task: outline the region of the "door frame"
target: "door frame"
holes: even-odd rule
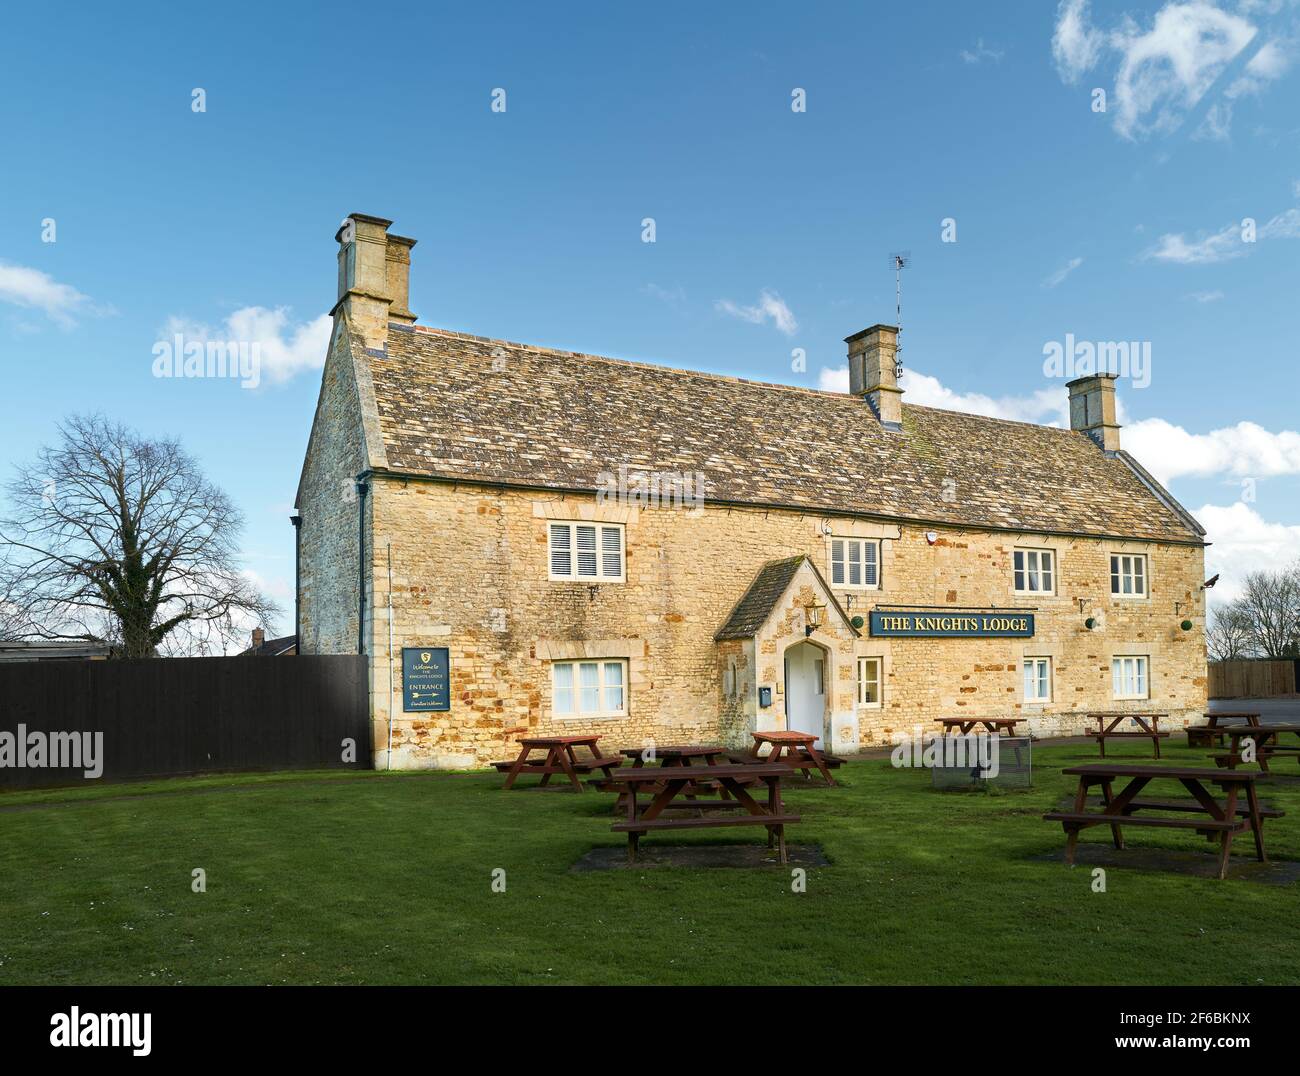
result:
[[[829,751],[831,727],[831,682],[833,674],[832,652],[830,648],[810,638],[793,641],[782,652],[784,684],[785,724],[787,731],[793,730],[791,707],[791,681],[789,673],[789,656],[792,649],[806,645],[820,651],[820,658],[823,664],[823,705],[821,719],[821,731],[817,734],[822,746],[819,750]]]

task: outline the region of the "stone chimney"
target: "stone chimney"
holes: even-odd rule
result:
[[[1100,373],[1068,382],[1070,419],[1071,429],[1087,434],[1106,452],[1117,452],[1120,448],[1119,426],[1116,420],[1116,397],[1115,382],[1118,375],[1111,373]]]
[[[256,649],[262,647],[265,642],[265,633],[264,629],[259,627],[252,630],[251,636],[252,648]]]
[[[902,430],[902,390],[898,387],[896,374],[897,330],[895,326],[878,324],[847,338],[851,393],[866,400],[883,426],[892,430]]]
[[[386,344],[388,323],[414,324],[417,316],[409,310],[409,283],[410,251],[417,241],[387,233],[391,220],[354,213],[340,227],[335,237],[339,243],[338,264],[338,299],[331,313],[336,319],[340,311],[346,311],[350,325],[363,336],[367,347],[379,349]]]

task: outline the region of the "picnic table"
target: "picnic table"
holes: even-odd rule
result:
[[[1207,725],[1187,728],[1188,743],[1189,747],[1223,745],[1225,741],[1224,734],[1220,731],[1221,723],[1230,720],[1242,720],[1249,725],[1258,725],[1261,714],[1257,711],[1208,711],[1203,714],[1207,719]]]
[[[1219,878],[1224,879],[1234,836],[1248,830],[1253,834],[1258,861],[1267,862],[1263,833],[1263,819],[1282,817],[1285,812],[1260,808],[1255,783],[1260,773],[1192,767],[1092,764],[1063,769],[1062,773],[1080,777],[1072,810],[1045,814],[1044,820],[1061,822],[1067,835],[1066,863],[1073,865],[1080,831],[1091,826],[1110,825],[1115,848],[1124,850],[1123,825],[1192,829],[1213,840],[1217,833],[1220,843]],[[1191,794],[1192,799],[1162,800],[1138,799],[1139,794],[1153,780],[1176,780]],[[1101,812],[1087,810],[1089,788],[1100,785],[1102,792]],[[1193,818],[1140,816],[1137,811],[1160,811],[1197,815]],[[1206,788],[1207,784],[1217,785],[1226,795],[1222,803]],[[1117,795],[1113,793],[1112,782],[1125,778],[1129,781]],[[1241,793],[1245,793],[1245,803],[1238,803]]]
[[[982,725],[990,735],[1005,734],[1009,736],[1014,735],[1016,727],[1023,719],[1019,718],[984,718],[946,717],[934,719],[943,725],[945,734],[954,734],[969,735],[976,725]]]
[[[1300,737],[1300,724],[1277,724],[1264,725],[1238,725],[1222,727],[1221,735],[1232,741],[1226,750],[1210,753],[1218,766],[1234,769],[1243,762],[1242,753],[1246,739],[1255,741],[1255,758],[1264,774],[1269,772],[1269,759],[1277,754],[1288,753],[1300,753],[1300,745],[1280,744],[1278,740],[1282,734],[1294,734]]]
[[[577,775],[602,770],[607,778],[614,768],[621,764],[622,758],[618,756],[600,756],[595,749],[599,735],[526,737],[520,739],[521,751],[516,759],[491,763],[497,770],[508,774],[504,788],[511,789],[521,774],[541,775],[542,779],[538,787],[546,786],[553,775],[561,774],[567,776],[575,792],[583,790]],[[585,747],[591,757],[580,757],[575,751],[575,747]],[[544,757],[533,757],[533,752],[544,752]]]
[[[801,771],[808,777],[814,768],[820,773],[827,786],[834,786],[835,782],[830,773],[830,768],[842,765],[843,760],[827,754],[814,746],[818,738],[815,734],[790,731],[773,730],[751,733],[755,743],[749,753],[729,753],[728,757],[734,762],[751,764],[759,762],[780,763]],[[759,754],[764,744],[771,748],[766,756]]]
[[[787,813],[782,804],[780,780],[793,774],[792,767],[780,764],[730,763],[715,765],[680,767],[631,767],[615,771],[610,778],[612,784],[626,787],[626,818],[612,825],[613,831],[628,833],[628,862],[636,862],[640,836],[650,831],[745,825],[764,825],[768,831],[768,847],[777,846],[781,863],[787,863],[784,825],[801,821],[799,815]],[[691,802],[687,805],[696,811],[709,807],[697,817],[664,817],[664,812],[699,781],[715,781],[730,794],[729,798],[705,803]],[[759,780],[767,785],[766,803],[752,797],[748,788]],[[638,807],[638,793],[654,792],[649,803]]]
[[[1099,730],[1086,734],[1099,741],[1101,757],[1105,758],[1105,743],[1107,738],[1149,738],[1153,744],[1155,758],[1160,759],[1160,740],[1169,736],[1169,732],[1159,730],[1158,724],[1160,717],[1168,717],[1168,713],[1096,712],[1091,712],[1086,715],[1088,720],[1097,719]],[[1118,726],[1126,719],[1132,721],[1139,728],[1122,730]]]
[[[622,748],[619,753],[631,761],[631,769],[643,769],[648,761],[660,763],[658,768],[691,768],[694,764],[705,765],[719,764],[728,753],[725,747],[718,745],[656,745],[652,748]],[[717,783],[701,779],[693,782],[693,786],[684,792],[685,799],[694,800],[698,795],[717,792],[723,800],[729,797],[727,790]],[[627,787],[616,785],[608,776],[588,782],[600,791],[618,791],[619,795],[615,805],[615,812],[619,811],[626,805]],[[644,791],[654,790],[652,785]]]

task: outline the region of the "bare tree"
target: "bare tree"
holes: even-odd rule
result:
[[[1297,656],[1297,637],[1300,632],[1300,560],[1288,569],[1276,572],[1262,571],[1253,572],[1246,576],[1242,595],[1237,601],[1250,622],[1252,649],[1264,657],[1284,658]]]
[[[226,494],[201,475],[196,461],[174,439],[150,440],[101,416],[73,417],[60,426],[60,443],[40,449],[35,462],[21,469],[8,488],[12,511],[0,521],[0,596],[6,596],[30,638],[108,640],[122,657],[147,657],[162,653],[221,653],[236,643],[250,623],[265,623],[279,610],[239,571],[237,541],[244,520]]]
[[[1210,660],[1223,661],[1250,657],[1254,655],[1254,636],[1252,619],[1249,612],[1238,599],[1211,610],[1206,636],[1207,649]]]

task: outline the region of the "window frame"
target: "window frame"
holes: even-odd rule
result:
[[[1151,696],[1151,674],[1150,654],[1118,654],[1111,657],[1112,685],[1112,699],[1117,700],[1127,700],[1142,701],[1149,700]],[[1143,690],[1137,694],[1122,693],[1118,690],[1124,679],[1123,666],[1124,662],[1134,662],[1134,683],[1141,683]],[[1119,663],[1119,680],[1115,679]]]
[[[1058,571],[1059,563],[1056,550],[1050,547],[1018,546],[1013,548],[1012,565],[1012,589],[1015,594],[1025,596],[1055,596],[1057,592]],[[1052,585],[1048,588],[1028,589],[1017,586],[1017,574],[1022,576],[1027,587],[1031,570],[1029,566],[1029,554],[1034,554],[1037,559],[1037,567],[1033,570],[1041,581],[1046,574]],[[1044,554],[1050,563],[1045,572],[1043,566]],[[1023,567],[1017,568],[1017,558],[1023,558]]]
[[[828,537],[826,554],[827,578],[831,589],[858,591],[879,591],[882,586],[883,541],[879,538],[867,538],[835,535]],[[873,583],[861,582],[856,584],[849,582],[849,566],[854,563],[859,567],[860,577],[865,580],[867,573],[867,562],[866,549],[870,545],[875,551],[873,564],[875,579]],[[833,556],[836,543],[844,543],[844,556],[839,563],[843,570],[843,579],[837,583],[835,576],[836,561]],[[858,560],[854,562],[851,557],[850,545],[858,548]]]
[[[1050,704],[1054,698],[1054,663],[1051,655],[1024,655],[1021,663],[1022,683],[1022,703],[1032,705]],[[1046,695],[1040,695],[1036,694],[1032,696],[1026,692],[1030,681],[1026,676],[1026,666],[1034,665],[1034,673],[1032,678],[1035,685],[1041,682],[1039,671],[1040,664],[1046,664]]]
[[[876,655],[857,656],[856,671],[856,706],[865,709],[881,709],[883,705],[883,657]],[[864,688],[867,681],[863,675],[864,666],[868,664],[874,664],[876,671],[875,682],[876,698],[874,702],[863,700]]]
[[[623,719],[629,716],[629,659],[622,657],[598,657],[555,660],[550,662],[551,698],[551,712],[553,719],[560,721],[605,720]],[[581,710],[581,695],[582,687],[580,666],[591,665],[597,667],[597,687],[600,710]],[[558,706],[559,688],[557,681],[557,669],[567,666],[573,670],[571,687],[573,710],[568,712],[561,711]],[[608,692],[612,686],[621,689],[622,708],[618,710],[607,710]],[[621,681],[616,685],[608,683],[606,679],[608,665],[618,665],[621,669]]]
[[[624,523],[584,520],[547,520],[545,549],[548,581],[554,581],[593,584],[626,582],[626,529]],[[578,575],[578,531],[579,527],[589,527],[595,530],[595,552],[597,573],[593,575]],[[554,544],[554,532],[561,528],[567,529],[568,540],[567,551],[571,574],[557,574],[555,570],[554,554],[558,551]],[[605,533],[608,529],[617,532],[619,545],[618,550],[619,571],[617,575],[605,573]]]
[[[1130,601],[1139,601],[1149,599],[1151,592],[1150,559],[1147,553],[1110,552],[1108,566],[1110,597],[1115,600]],[[1125,579],[1132,580],[1140,579],[1143,588],[1140,592],[1135,590],[1127,593],[1122,590]],[[1124,564],[1126,560],[1130,562],[1130,572],[1124,573]],[[1132,569],[1140,564],[1138,571]]]

